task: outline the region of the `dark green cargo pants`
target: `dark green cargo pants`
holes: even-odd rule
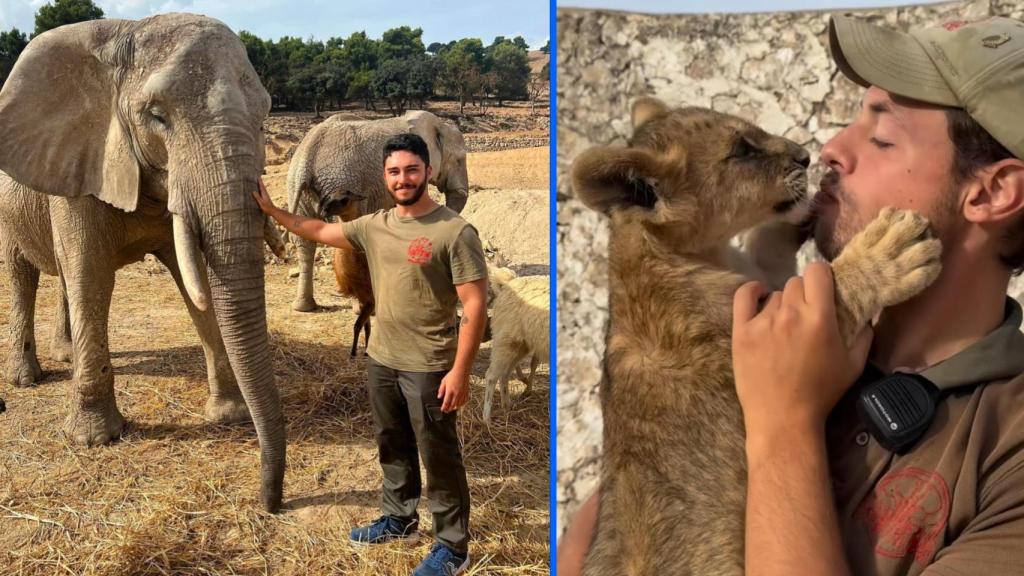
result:
[[[467,553],[470,500],[467,479],[457,432],[457,412],[441,413],[441,400],[436,397],[445,372],[412,372],[391,369],[368,357],[368,388],[383,476],[383,491],[382,508],[384,514],[409,521],[418,517],[416,510],[422,492],[419,462],[421,456],[427,475],[427,491],[436,539],[460,553]]]

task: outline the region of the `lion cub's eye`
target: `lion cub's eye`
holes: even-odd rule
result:
[[[750,140],[745,137],[740,137],[735,142],[728,158],[729,159],[748,159],[756,156],[760,154],[761,150],[753,144]]]

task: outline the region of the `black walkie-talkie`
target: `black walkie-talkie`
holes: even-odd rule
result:
[[[857,381],[863,385],[858,395],[857,410],[862,421],[871,435],[886,449],[897,454],[905,453],[926,432],[934,417],[937,404],[941,394],[937,387],[926,378],[918,374],[896,372],[887,376],[869,363]]]

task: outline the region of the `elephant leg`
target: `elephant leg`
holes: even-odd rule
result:
[[[50,358],[56,361],[69,362],[72,360],[72,351],[71,328],[67,294],[63,278],[60,278],[59,287],[59,303],[55,314],[50,351]]]
[[[116,406],[114,391],[114,375],[110,358],[108,336],[108,319],[115,274],[112,268],[91,258],[86,266],[81,254],[69,254],[65,247],[58,249],[58,264],[66,281],[72,330],[73,377],[75,394],[70,403],[70,411],[63,430],[74,444],[93,446],[107,443],[119,437],[125,426],[125,419]],[[85,251],[91,254],[95,247],[90,247]],[[75,274],[67,275],[68,270],[74,270]]]
[[[295,238],[295,241],[299,258],[299,278],[296,296],[292,306],[293,311],[308,312],[317,310],[318,306],[313,296],[313,273],[316,244],[307,240]]]
[[[235,423],[251,421],[251,415],[239,388],[229,361],[213,308],[203,311],[195,307],[185,288],[174,251],[169,250],[156,253],[157,258],[168,268],[182,296],[201,342],[205,356],[210,393],[205,409],[205,414],[208,420],[219,423]]]
[[[34,321],[35,303],[40,273],[13,244],[7,244],[4,253],[4,259],[11,282],[11,314],[9,324],[11,343],[5,380],[15,386],[30,386],[36,383],[43,373],[37,359],[37,349],[34,332]]]

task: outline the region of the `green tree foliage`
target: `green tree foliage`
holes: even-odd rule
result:
[[[12,69],[18,57],[27,45],[28,41],[27,36],[16,28],[12,28],[10,31],[0,32],[0,88],[4,84]]]
[[[381,60],[403,60],[423,54],[426,50],[422,41],[422,28],[411,29],[408,25],[391,29],[383,33],[381,43]]]
[[[506,81],[502,76],[506,71],[520,75],[519,61],[526,62],[526,43],[520,36],[510,40],[501,36],[488,48],[477,38],[430,43],[429,50],[423,46],[422,29],[402,26],[385,31],[380,39],[369,38],[365,31],[355,32],[345,38],[332,37],[325,42],[294,37],[283,37],[276,41],[262,39],[246,31],[239,33],[253,66],[271,97],[275,108],[307,109],[319,114],[325,107],[340,105],[343,100],[358,100],[368,109],[375,109],[377,100],[383,101],[394,114],[399,115],[412,106],[424,107],[428,99],[439,96],[458,99],[462,111],[466,102],[482,102],[485,98],[497,97],[503,100],[527,97],[528,67],[523,77]],[[523,58],[506,53],[521,53]]]
[[[33,37],[51,29],[68,24],[103,18],[104,14],[102,10],[90,0],[55,0],[38,8],[35,17],[35,28]]]
[[[545,54],[550,54],[550,39],[548,39],[544,46],[539,50]]]
[[[530,70],[527,50],[518,46],[513,42],[507,40],[493,47],[490,54],[491,62],[490,72],[496,76],[496,94],[498,105],[502,105],[503,100],[514,99],[521,99],[527,97],[527,87],[530,76]]]

